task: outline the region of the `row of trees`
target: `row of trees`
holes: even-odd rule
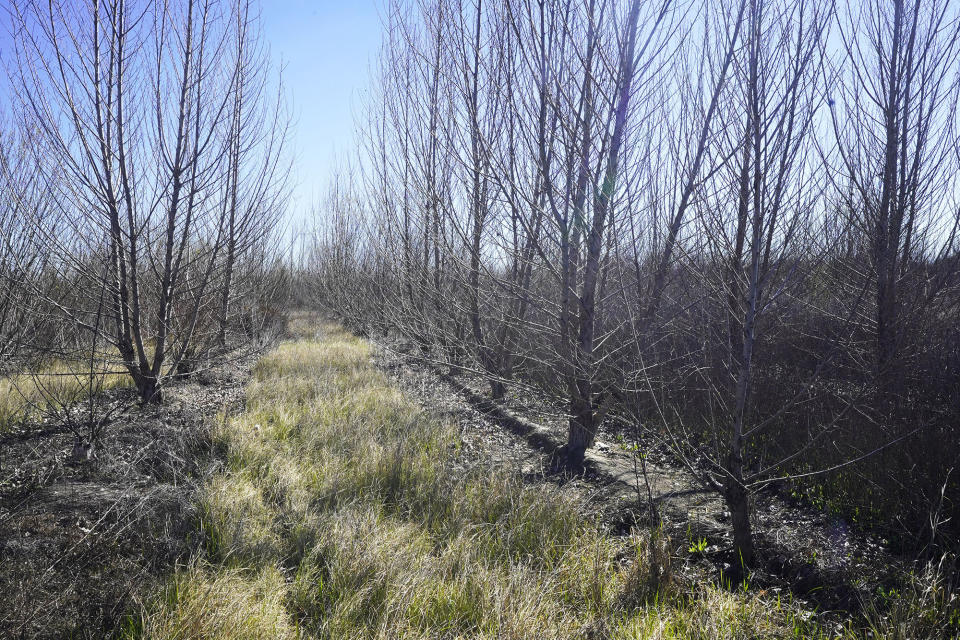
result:
[[[417,344],[422,356],[485,375],[493,398],[502,398],[517,378],[563,400],[570,414],[566,461],[578,467],[604,418],[618,415],[661,435],[706,485],[723,494],[732,516],[736,549],[745,565],[753,561],[750,494],[781,479],[816,478],[848,507],[870,506],[877,517],[916,518],[946,488],[946,509],[956,508],[956,484],[943,485],[960,451],[955,432],[960,404],[960,263],[957,190],[960,15],[946,0],[868,0],[847,4],[827,0],[647,1],[423,0],[388,4],[386,40],[364,122],[363,169],[334,184],[305,266],[319,296],[361,332],[395,331]],[[882,465],[847,467],[874,454]]]
[[[96,0],[81,3],[16,0],[8,8],[14,49],[7,59],[10,116],[0,135],[0,370],[40,368],[50,359],[90,363],[89,375],[118,367],[128,373],[142,402],[160,402],[165,383],[222,357],[253,336],[278,303],[277,233],[286,202],[288,119],[277,74],[269,62],[253,2],[216,0]]]

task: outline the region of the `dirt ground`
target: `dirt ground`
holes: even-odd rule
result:
[[[195,545],[192,495],[211,460],[208,422],[221,412],[235,410],[242,402],[244,386],[252,360],[249,356],[169,386],[163,406],[140,406],[127,388],[106,393],[100,404],[116,413],[92,460],[72,460],[74,435],[61,424],[50,420],[43,424],[26,425],[19,431],[0,435],[0,595],[0,637],[20,638],[105,637],[125,615],[137,609],[139,602]]]
[[[586,473],[575,476],[552,470],[551,454],[565,442],[567,420],[560,407],[517,386],[511,387],[503,403],[493,403],[481,376],[460,372],[455,375],[409,356],[396,343],[378,342],[377,363],[405,390],[438,415],[458,425],[466,448],[493,451],[492,464],[507,463],[531,482],[551,481],[578,495],[584,509],[616,531],[628,533],[631,527],[650,525],[650,494],[674,545],[674,555],[681,560],[677,569],[688,581],[719,580],[732,569],[730,517],[719,495],[702,487],[662,444],[648,441],[638,443],[646,455],[646,480],[629,445],[634,437],[613,423],[602,426],[595,447],[587,453]],[[751,587],[770,590],[806,603],[810,612],[838,622],[870,600],[880,587],[895,585],[911,564],[888,550],[879,538],[857,530],[841,518],[832,517],[770,490],[755,496],[753,521],[759,564],[749,577]]]

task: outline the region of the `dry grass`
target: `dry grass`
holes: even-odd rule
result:
[[[0,378],[0,433],[7,431],[11,426],[28,418],[35,411],[41,412],[54,408],[69,406],[86,397],[89,391],[89,379],[85,372],[89,371],[89,363],[56,361],[45,365],[41,370]],[[103,367],[102,362],[100,367],[104,372],[98,374],[94,384],[100,391],[129,386],[133,383],[128,374],[124,371]]]
[[[150,638],[593,638],[773,638],[824,637],[823,632],[802,620],[791,608],[765,596],[726,592],[706,585],[684,589],[670,582],[668,549],[658,533],[638,532],[628,537],[610,536],[580,514],[573,502],[549,485],[525,485],[507,473],[491,469],[463,472],[455,464],[460,446],[453,430],[404,397],[370,362],[369,344],[328,325],[318,333],[300,326],[301,339],[283,344],[256,365],[244,414],[221,421],[215,436],[226,452],[226,468],[210,479],[201,501],[204,554],[174,576],[166,590],[148,607],[127,635]]]
[[[149,616],[142,619],[137,626],[126,629],[127,634],[152,639],[198,640],[212,638],[227,640],[281,640],[300,637],[287,614],[284,603],[287,595],[287,587],[283,576],[278,570],[267,568],[256,572],[207,567],[192,567],[177,574],[166,587]]]

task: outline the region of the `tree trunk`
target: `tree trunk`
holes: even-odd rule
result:
[[[144,404],[160,404],[162,401],[162,390],[159,384],[157,377],[150,375],[140,376],[137,382],[137,387],[140,400]]]
[[[889,56],[890,71],[886,81],[886,93],[883,117],[885,138],[880,199],[872,230],[874,258],[877,281],[876,295],[877,313],[877,363],[881,406],[894,407],[898,390],[894,365],[896,354],[896,279],[898,256],[900,249],[900,236],[897,221],[902,219],[902,204],[898,195],[904,186],[899,184],[899,173],[902,168],[900,158],[903,142],[900,135],[900,119],[905,118],[908,107],[901,83],[906,80],[905,70],[901,65],[904,12],[903,2],[893,2],[894,9],[891,49]]]
[[[577,382],[577,392],[573,394],[571,399],[568,438],[566,448],[566,463],[569,468],[578,469],[583,467],[585,451],[593,445],[596,432],[596,414],[592,399],[592,386],[589,381],[581,380]]]
[[[725,481],[724,488],[724,496],[726,504],[730,511],[734,538],[734,543],[733,547],[735,555],[733,566],[733,575],[729,576],[732,581],[739,582],[743,579],[746,569],[752,566],[754,559],[754,554],[750,516],[749,494],[738,478],[739,471],[731,469]]]

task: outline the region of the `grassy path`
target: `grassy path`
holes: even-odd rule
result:
[[[772,638],[814,634],[773,600],[701,587],[671,585],[665,543],[644,532],[630,537],[611,537],[580,515],[574,505],[550,485],[523,485],[518,479],[482,464],[483,471],[462,472],[457,433],[401,394],[371,363],[369,344],[328,325],[315,335],[285,342],[255,365],[244,413],[221,421],[214,434],[226,461],[222,470],[210,477],[202,493],[200,526],[204,544],[188,566],[182,567],[126,631],[129,636],[152,638],[592,638]]]

